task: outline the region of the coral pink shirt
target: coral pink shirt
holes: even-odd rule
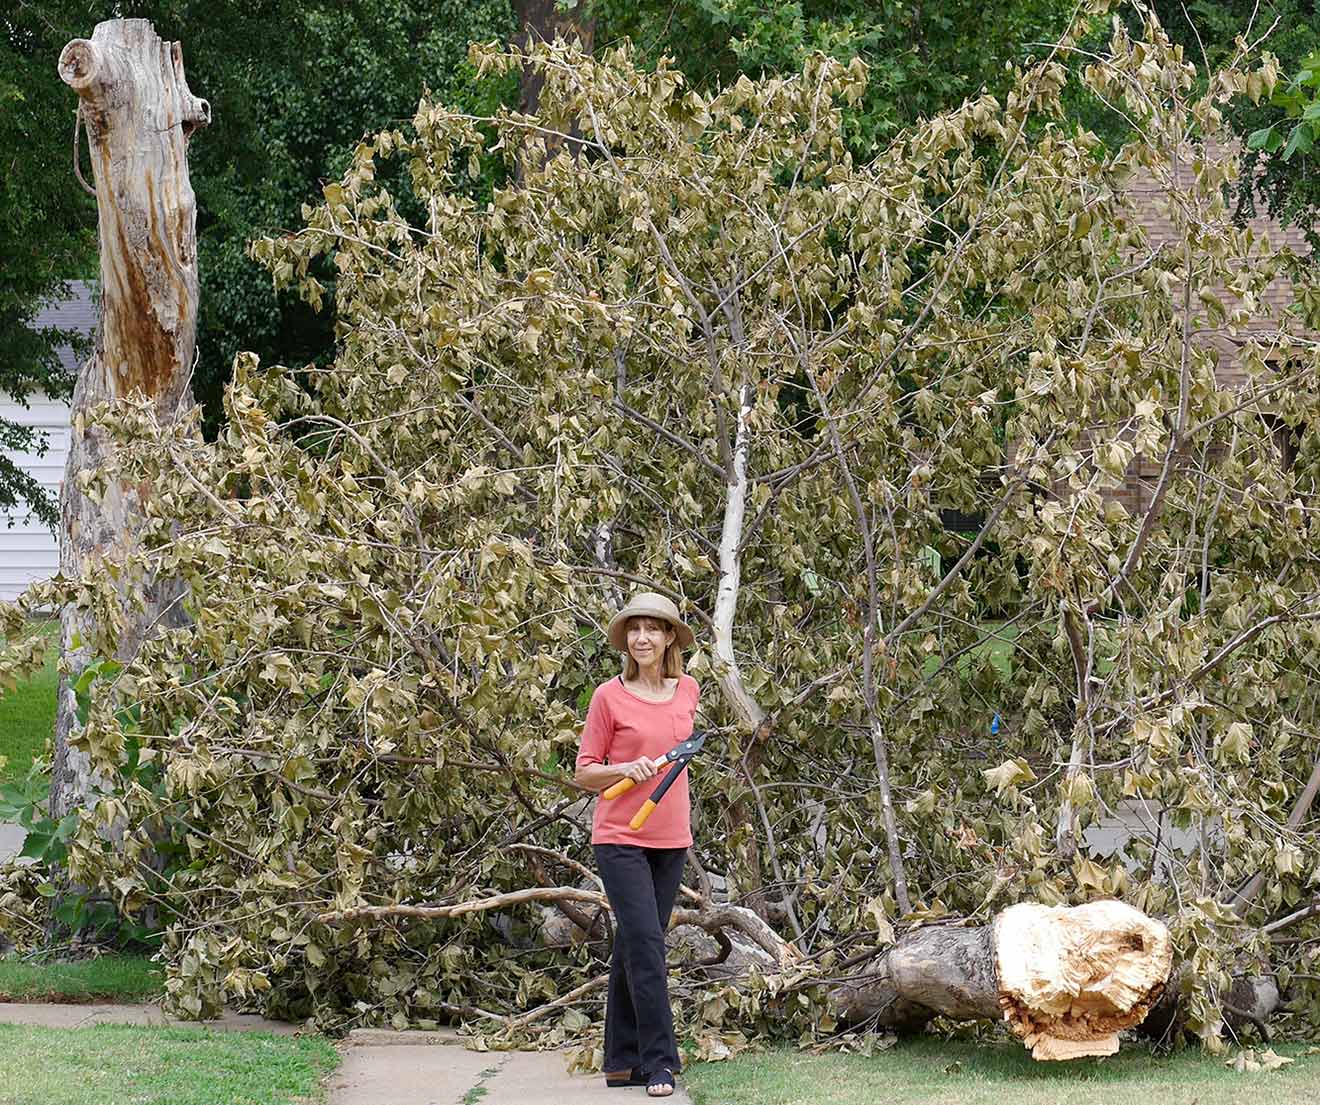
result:
[[[700,689],[695,678],[682,674],[672,700],[657,703],[635,695],[616,677],[598,686],[592,696],[577,757],[577,765],[627,762],[644,755],[655,760],[692,735]],[[659,848],[688,847],[692,844],[688,774],[686,770],[678,777],[640,831],[631,830],[629,822],[657,786],[662,782],[672,765],[665,764],[656,775],[612,800],[597,800],[593,821],[592,844],[620,844]]]

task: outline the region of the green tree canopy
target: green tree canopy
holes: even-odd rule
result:
[[[56,350],[72,336],[52,329],[35,327],[34,320],[43,303],[65,292],[67,280],[89,275],[95,268],[95,202],[77,185],[72,172],[73,103],[55,72],[55,61],[66,40],[43,5],[23,2],[0,16],[0,195],[0,392],[23,402],[34,391],[67,398],[73,383],[61,367]],[[5,457],[0,455],[0,513],[29,507],[51,527],[56,523],[55,506],[32,479]],[[0,448],[26,452],[42,447],[31,431],[0,418]]]
[[[757,0],[709,0],[681,5],[657,0],[596,0],[597,41],[606,45],[614,38],[629,36],[644,63],[667,55],[696,88],[732,83],[740,73],[752,76],[799,72],[807,55],[818,51],[845,62],[857,56],[868,64],[869,78],[864,96],[844,109],[846,137],[855,154],[869,157],[903,128],[987,90],[999,94],[1012,83],[1011,65],[1020,64],[1060,35],[1077,5],[1057,0],[1013,0],[992,6],[961,0],[939,4],[890,0],[801,0],[768,5]]]

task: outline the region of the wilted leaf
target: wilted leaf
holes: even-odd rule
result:
[[[882,944],[888,944],[895,941],[895,933],[881,898],[875,898],[868,902],[863,909],[864,915],[868,917],[877,934],[877,940]]]
[[[1015,758],[1004,762],[994,769],[984,769],[982,773],[989,784],[995,788],[997,794],[1003,794],[1007,789],[1036,780],[1035,774],[1023,759]]]

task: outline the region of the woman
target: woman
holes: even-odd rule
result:
[[[609,642],[625,654],[624,673],[595,688],[577,756],[576,782],[598,792],[627,777],[639,785],[613,800],[597,800],[593,823],[592,846],[616,923],[606,1010],[604,1066],[608,1086],[646,1086],[649,1096],[672,1095],[679,1064],[666,978],[665,936],[691,837],[689,792],[686,771],[677,780],[640,830],[631,830],[629,822],[661,779],[656,760],[691,735],[699,696],[698,682],[683,672],[682,650],[694,641],[669,598],[650,592],[636,594],[608,625]]]

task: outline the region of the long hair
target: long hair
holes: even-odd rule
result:
[[[666,678],[680,678],[684,672],[683,653],[675,634],[675,639],[666,648],[662,659],[661,668],[662,676]],[[640,673],[638,664],[629,651],[624,651],[624,679],[628,681],[637,679]],[[672,631],[672,627],[662,619],[648,618],[662,624]],[[637,617],[649,617],[644,614]]]

